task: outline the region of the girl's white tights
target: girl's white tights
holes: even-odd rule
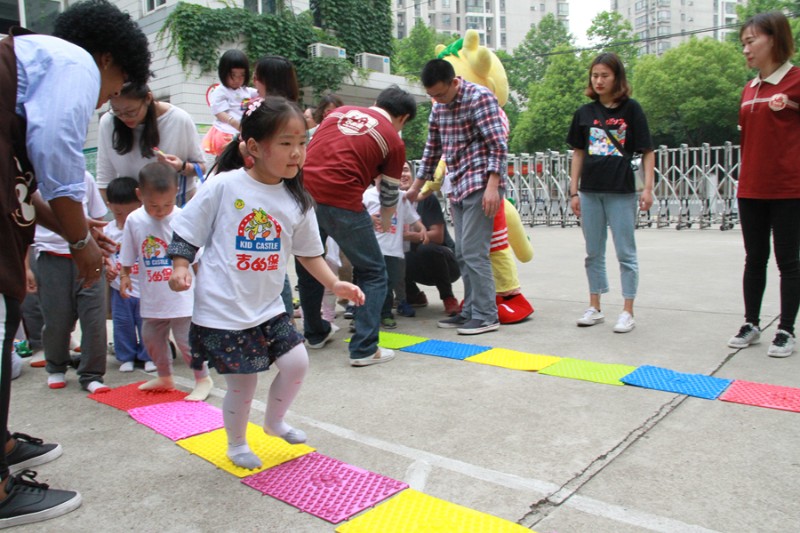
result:
[[[305,348],[301,343],[274,361],[279,370],[270,387],[264,425],[264,430],[267,434],[280,437],[292,444],[305,442],[307,437],[304,432],[285,423],[284,417],[301,387],[308,365],[308,356]],[[223,402],[223,418],[228,440],[228,457],[237,465],[244,468],[253,469],[259,468],[262,464],[259,458],[252,452],[247,444],[246,433],[251,405],[256,390],[258,374],[225,374],[227,385],[227,392]]]

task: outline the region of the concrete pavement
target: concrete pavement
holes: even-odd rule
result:
[[[430,495],[513,521],[542,533],[672,531],[795,531],[800,521],[800,414],[707,400],[634,387],[617,387],[402,352],[393,363],[354,369],[348,365],[344,329],[326,349],[311,352],[312,368],[287,420],[309,433],[309,444],[325,455],[405,482]],[[481,336],[465,337],[435,327],[443,309],[432,288],[425,288],[431,304],[412,319],[400,317],[397,332],[600,362],[660,366],[677,370],[800,388],[800,354],[783,360],[766,357],[778,309],[777,271],[772,264],[761,318],[766,330],[760,345],[738,351],[725,347],[742,322],[741,276],[743,256],[740,231],[651,229],[637,231],[641,277],[636,309],[637,328],[629,334],[613,334],[612,327],[622,302],[613,244],[609,238],[609,277],[612,291],[602,300],[607,323],[581,329],[574,326],[587,304],[587,285],[583,269],[583,242],[579,228],[529,228],[536,252],[533,262],[519,267],[524,291],[537,309],[532,320]],[[65,390],[47,390],[45,370],[26,368],[12,388],[11,429],[61,442],[66,452],[55,462],[39,467],[39,480],[83,493],[83,507],[65,517],[18,529],[24,531],[255,531],[300,532],[333,531],[335,526],[259,493],[136,422],[122,412],[85,398],[73,373]],[[110,357],[106,383],[117,386],[146,379],[145,373],[121,374]],[[217,388],[208,402],[220,407],[225,381],[214,373]],[[180,383],[189,386],[191,374],[180,361],[175,367]],[[271,375],[263,375],[256,398],[264,402]],[[260,422],[264,404],[257,401],[250,420]]]

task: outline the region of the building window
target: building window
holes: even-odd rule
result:
[[[664,10],[660,10],[657,14],[657,20],[660,21],[670,21],[671,17],[671,15],[670,11]]]
[[[449,0],[442,0],[442,8],[444,8],[449,9],[451,6],[451,1]]]
[[[397,7],[399,8],[403,8],[404,6],[404,0],[397,0]]]
[[[500,46],[501,48],[505,48],[507,45],[507,41],[506,34],[504,33],[502,33],[500,39]]]
[[[540,12],[543,13],[546,11],[546,8],[544,3],[540,3]]]
[[[505,13],[506,9],[505,0],[500,0],[499,9],[501,13]]]
[[[273,14],[277,12],[278,7],[277,0],[244,0],[244,8],[249,11],[256,14]],[[166,0],[146,0],[149,5],[155,1],[157,7],[166,3]]]
[[[664,26],[660,26],[658,29],[658,35],[661,36],[669,35],[671,32],[671,28],[668,24]]]
[[[504,30],[506,29],[506,17],[503,15],[501,15],[500,20],[500,27],[503,31]]]
[[[641,0],[635,3],[635,11],[638,12],[643,10],[647,8],[647,4],[646,0]]]
[[[442,26],[446,28],[450,28],[452,23],[451,20],[451,14],[447,13],[448,14],[442,14],[441,16]]]
[[[640,16],[635,19],[635,25],[637,28],[642,26],[646,26],[647,24],[648,16],[649,15],[645,14]]]
[[[648,32],[649,31],[645,30],[637,33],[636,32],[636,37],[643,40],[648,38]]]
[[[662,53],[671,48],[671,46],[670,42],[666,41],[662,41],[658,43],[658,53]]]
[[[165,5],[166,5],[166,0],[146,0],[145,5],[146,4],[145,13],[149,13]]]
[[[569,15],[569,4],[565,2],[559,2],[557,5],[557,12],[559,16],[565,16],[565,17]]]

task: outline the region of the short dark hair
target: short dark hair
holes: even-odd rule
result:
[[[233,69],[245,69],[245,86],[250,83],[250,64],[246,55],[241,51],[237,49],[229,49],[221,56],[218,67],[218,74],[221,84],[228,88],[228,77]]]
[[[145,158],[154,158],[153,148],[160,144],[160,136],[155,98],[153,98],[148,106],[143,123],[143,128],[139,143],[140,154]],[[113,121],[112,146],[117,153],[121,155],[127,154],[133,149],[134,135],[134,130],[130,128],[118,117],[114,116]],[[125,83],[118,97],[134,100],[144,101],[151,93],[149,86],[145,84]]]
[[[598,100],[599,96],[594,90],[592,86],[592,69],[597,65],[604,65],[611,69],[616,80],[612,89],[613,101],[619,103],[629,98],[632,93],[632,89],[627,80],[624,65],[619,57],[614,52],[607,52],[597,55],[589,67],[588,78],[588,85],[584,92],[586,96],[594,100]]]
[[[169,164],[158,162],[153,162],[146,165],[139,171],[139,188],[160,193],[177,190],[178,184],[177,172]]]
[[[271,55],[262,57],[256,62],[255,71],[255,79],[265,85],[267,93],[263,96],[281,96],[293,102],[299,101],[299,86],[295,67],[289,60],[284,57]]]
[[[451,84],[456,75],[454,67],[447,61],[443,59],[432,59],[424,65],[421,75],[421,82],[425,88],[429,88],[440,83]]]
[[[786,16],[781,11],[771,11],[773,12],[761,13],[754,15],[745,21],[740,30],[739,35],[740,41],[745,30],[751,27],[758,33],[767,35],[773,37],[772,57],[775,62],[781,65],[790,59],[795,54],[795,46],[794,39],[790,25]]]
[[[404,115],[409,115],[408,121],[412,120],[416,117],[417,107],[416,102],[411,94],[395,85],[393,85],[380,92],[375,102],[378,107],[386,111],[393,117],[400,117]]]
[[[109,182],[106,191],[106,197],[109,204],[118,204],[122,205],[137,202],[139,201],[135,191],[139,185],[136,179],[129,177],[118,177]]]
[[[328,94],[321,98],[313,112],[312,117],[317,124],[321,124],[321,123],[325,116],[326,109],[332,104],[335,108],[343,106],[344,104],[340,97],[334,94]]]
[[[114,5],[105,0],[87,0],[72,5],[56,18],[53,35],[83,48],[93,56],[109,52],[115,65],[118,65],[127,76],[128,80],[141,84],[146,84],[151,75],[150,66],[151,58],[147,38],[138,25],[131,18],[129,14],[121,11]]]

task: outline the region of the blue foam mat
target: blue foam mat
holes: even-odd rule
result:
[[[492,349],[490,347],[438,340],[429,340],[403,348],[402,351],[407,352],[442,357],[459,360],[463,360],[467,358]]]
[[[620,379],[624,384],[688,395],[711,400],[716,399],[734,380],[718,378],[701,374],[682,373],[659,367],[646,365],[637,368],[636,370]]]

